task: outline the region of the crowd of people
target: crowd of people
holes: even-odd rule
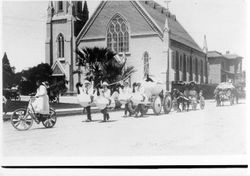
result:
[[[86,111],[87,116],[87,120],[85,121],[89,122],[92,121],[91,110],[91,106],[95,103],[96,106],[100,109],[101,109],[101,113],[103,114],[103,121],[105,122],[109,120],[110,118],[109,112],[110,107],[114,107],[115,106],[114,99],[121,99],[125,101],[124,117],[132,116],[131,111],[129,111],[129,99],[134,98],[131,96],[136,94],[137,97],[133,97],[140,101],[145,101],[146,97],[144,93],[144,89],[141,83],[142,82],[134,83],[131,89],[128,82],[126,80],[122,83],[118,83],[118,88],[119,86],[118,92],[111,94],[111,90],[107,87],[110,85],[106,82],[103,82],[99,88],[95,88],[93,87],[93,83],[85,79],[84,84],[84,85],[81,83],[77,83],[76,85],[79,103],[83,106]],[[140,112],[140,116],[143,116],[142,106],[138,101],[136,104],[135,114],[137,117]]]

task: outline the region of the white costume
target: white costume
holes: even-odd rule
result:
[[[77,95],[77,98],[80,105],[84,107],[90,106],[91,100],[91,96],[93,96],[93,88],[92,86],[88,89],[84,87],[80,88],[79,87],[80,94]]]
[[[41,84],[37,90],[37,92],[35,96],[37,97],[38,96],[32,104],[36,113],[45,114],[49,114],[49,98],[47,94],[47,87],[43,84]]]
[[[104,89],[100,89],[100,96],[97,97],[95,101],[96,106],[100,109],[104,109],[104,108],[108,107],[112,108],[115,107],[115,102],[113,98],[111,96],[111,91],[108,89],[106,89],[106,92]]]
[[[144,93],[144,88],[141,86],[136,88],[134,93],[132,94],[131,101],[136,105],[140,104],[140,102],[141,104],[144,99],[145,101],[145,97],[146,97]]]
[[[120,87],[119,92],[120,92],[119,96],[119,100],[122,104],[126,104],[128,101],[132,96],[132,89],[129,87],[124,87],[122,90]]]

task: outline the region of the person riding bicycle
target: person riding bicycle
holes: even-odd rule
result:
[[[37,80],[36,82],[37,88],[38,86],[37,91],[34,98],[35,98],[34,102],[32,104],[34,108],[35,112],[36,113],[41,115],[40,117],[44,115],[48,115],[49,113],[49,108],[50,110],[49,103],[49,98],[47,94],[47,87],[45,83],[40,80]],[[40,120],[38,119],[37,119],[35,120]]]

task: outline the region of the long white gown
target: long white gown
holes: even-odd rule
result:
[[[39,96],[39,97],[35,99],[35,100],[32,104],[36,113],[45,114],[49,114],[49,98],[47,94],[47,87],[46,89],[45,85],[40,85],[35,96]]]

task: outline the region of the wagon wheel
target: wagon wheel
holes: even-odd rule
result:
[[[29,112],[28,113],[26,108],[22,108],[15,110],[12,115],[11,118],[11,123],[14,128],[20,131],[24,131],[29,129],[32,125],[33,123],[33,119],[32,115]]]
[[[132,101],[129,101],[128,104],[128,110],[131,115],[135,114],[137,106],[134,105]]]
[[[200,109],[204,109],[205,105],[205,102],[204,97],[200,97]]]
[[[44,127],[48,128],[52,128],[55,124],[57,120],[56,113],[54,109],[50,108],[50,112],[48,113],[51,113],[47,116],[42,117],[45,119],[42,121],[42,122],[44,126]]]
[[[159,115],[161,111],[162,107],[162,105],[161,98],[158,96],[154,98],[153,103],[153,108],[154,114]]]
[[[164,97],[163,105],[164,113],[167,114],[171,111],[172,105],[172,100],[170,95],[169,94]]]

